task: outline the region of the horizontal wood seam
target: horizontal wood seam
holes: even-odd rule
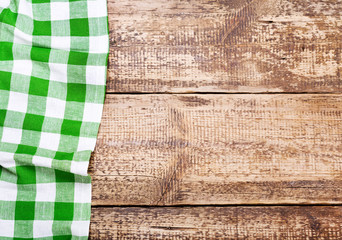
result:
[[[292,204],[266,204],[261,203],[259,204],[221,204],[193,205],[188,205],[190,204],[184,205],[93,205],[90,207],[95,208],[147,208],[178,208],[191,207],[195,208],[206,207],[285,207],[290,206],[288,207],[315,206],[342,206],[342,204],[340,203],[323,204],[318,203],[308,204],[309,203],[301,204],[296,203]]]
[[[106,94],[111,95],[146,95],[161,94],[168,95],[166,94],[173,95],[184,95],[199,94],[204,95],[211,94],[215,94],[220,95],[218,94],[227,95],[236,95],[241,94],[248,95],[246,94],[259,95],[268,95],[266,94],[274,95],[278,94],[278,95],[282,94],[283,95],[291,94],[296,95],[304,94],[311,95],[317,95],[322,94],[331,95],[342,94],[342,92],[106,92]]]

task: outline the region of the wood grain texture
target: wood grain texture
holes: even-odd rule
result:
[[[319,207],[314,207],[189,207],[133,208],[94,208],[92,211],[92,218],[90,239],[201,239],[253,239],[273,240],[284,239],[309,240],[321,239],[338,240],[342,238],[342,207]]]
[[[103,116],[96,147],[91,159],[90,171],[93,181],[93,203],[90,239],[326,239],[342,239],[342,206],[216,206],[222,204],[342,204],[342,97],[341,92],[342,74],[342,0],[108,0],[110,35],[110,47],[107,93],[130,93],[134,92],[165,93],[203,92],[230,93],[282,92],[289,93],[322,93],[315,94],[199,94],[107,95]],[[121,205],[147,205],[155,207],[118,207]],[[217,205],[208,207],[194,205]]]
[[[342,0],[189,0],[185,1],[173,0],[109,0],[108,5],[111,45],[110,50],[107,88],[108,92],[276,92],[341,92],[342,52]]]
[[[342,95],[336,94],[236,94],[146,95],[126,95],[107,95],[96,148],[91,160],[90,171],[93,181],[93,205],[155,205],[204,204],[266,204],[297,203],[342,203]]]

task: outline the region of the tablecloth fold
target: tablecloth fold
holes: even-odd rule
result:
[[[107,9],[106,0],[0,0],[0,239],[87,239],[89,230],[91,199],[91,180],[87,173],[90,155],[95,145],[104,102],[107,64],[109,46]]]

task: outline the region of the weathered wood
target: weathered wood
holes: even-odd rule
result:
[[[107,95],[96,148],[91,161],[90,171],[93,181],[93,205],[125,205],[129,204],[144,205],[208,204],[309,203],[342,203],[342,94],[217,94],[161,95]]]
[[[286,239],[307,240],[322,239],[337,240],[342,238],[342,207],[181,207],[164,207],[160,208],[93,208],[92,213],[92,220],[90,228],[90,239],[207,239],[258,239],[269,240]]]
[[[111,42],[107,88],[108,92],[187,92],[192,91],[207,92],[341,92],[342,52],[342,0],[189,0],[185,1],[173,0],[109,0],[108,6]]]

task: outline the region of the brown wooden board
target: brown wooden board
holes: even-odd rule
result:
[[[284,207],[176,207],[142,208],[135,207],[125,208],[92,208],[92,220],[90,228],[90,239],[259,239],[268,240],[285,239],[308,240],[320,239],[339,240],[342,236],[342,207],[312,207],[308,206],[302,207]]]
[[[96,148],[91,160],[90,171],[93,181],[93,205],[139,205],[222,204],[271,204],[293,203],[297,204],[342,203],[342,95],[336,94],[170,94],[123,95],[107,95]]]
[[[342,76],[342,0],[108,0],[110,47],[106,102],[96,147],[91,159],[90,171],[93,181],[92,220],[89,239],[342,239],[341,206],[303,206],[322,204],[342,204]],[[250,93],[246,94],[155,94],[160,93]],[[293,204],[302,206],[263,206],[270,205]],[[146,95],[134,95],[133,92],[154,93]],[[251,94],[270,92],[284,94]],[[115,95],[109,93],[125,93]]]
[[[173,0],[109,0],[108,5],[111,46],[110,50],[107,92],[268,92],[341,92],[342,52],[342,0],[189,0],[185,1]]]

